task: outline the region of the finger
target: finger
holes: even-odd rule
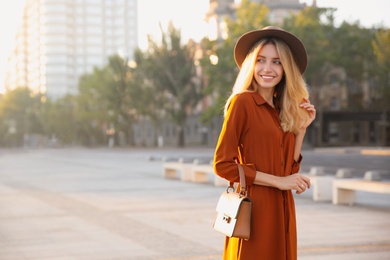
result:
[[[315,107],[313,105],[309,104],[302,103],[304,104],[300,104],[300,107],[309,111],[316,111]]]
[[[310,179],[309,179],[305,181],[306,183],[307,188],[309,188],[310,190],[311,184]]]
[[[301,182],[298,186],[298,189],[302,191],[302,193],[305,189],[306,185],[302,183]]]
[[[299,194],[300,194],[304,191],[304,187],[303,189],[299,184],[297,190],[296,188],[296,193]]]
[[[305,183],[305,187],[306,186],[310,189],[311,184],[310,179],[310,178],[303,176],[302,177],[304,178],[302,178]]]
[[[299,105],[301,106],[300,107],[307,109],[314,109],[315,111],[315,109],[314,105],[307,103],[303,103]]]

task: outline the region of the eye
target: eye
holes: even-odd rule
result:
[[[256,61],[262,63],[266,62],[265,61],[265,59],[261,57],[258,57]]]
[[[279,65],[281,65],[282,64],[280,60],[274,60],[274,64]]]

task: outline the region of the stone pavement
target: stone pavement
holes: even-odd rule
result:
[[[158,157],[174,154],[197,156],[210,156],[211,149],[160,150],[136,149],[132,150],[110,149],[74,149],[0,150],[0,260],[109,260],[113,259],[139,260],[220,259],[224,237],[211,228],[215,215],[215,206],[220,194],[225,188],[204,184],[195,184],[162,178],[162,160],[148,160],[149,156]],[[299,259],[337,260],[390,259],[390,196],[360,193],[357,206],[335,206],[330,203],[313,202],[308,194],[296,197],[299,252]]]

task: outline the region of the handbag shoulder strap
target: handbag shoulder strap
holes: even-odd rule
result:
[[[237,164],[239,172],[240,182],[240,194],[247,196],[246,195],[246,186],[245,175],[244,170],[241,164]]]
[[[240,192],[238,192],[242,195],[247,196],[246,186],[245,177],[244,167],[239,163],[237,159],[235,159],[238,170],[238,172],[240,176]],[[230,184],[227,188],[227,190],[231,189],[234,190],[234,182],[230,182],[229,184]]]
[[[247,195],[246,186],[245,175],[244,170],[241,164],[237,163],[237,165],[239,172],[240,191],[239,193],[246,196]],[[228,189],[230,188],[234,190],[233,182],[230,182],[230,186],[229,184]]]

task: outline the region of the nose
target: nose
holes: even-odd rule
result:
[[[269,62],[265,62],[263,65],[263,71],[271,71],[271,63]]]

